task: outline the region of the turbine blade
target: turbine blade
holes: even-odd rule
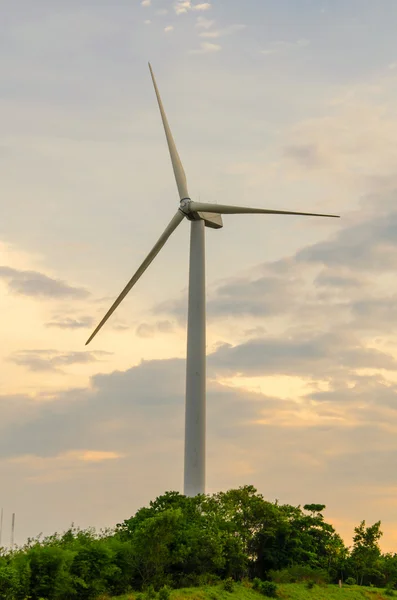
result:
[[[188,194],[186,176],[170,129],[163,105],[159,92],[151,65],[149,62],[149,67],[155,91],[166,136],[167,141],[172,164],[177,185],[179,194],[181,200],[189,197],[189,192]]]
[[[129,282],[117,298],[111,307],[96,328],[87,341],[85,345],[88,345],[119,305],[131,289],[140,278],[159,252],[173,232],[184,218],[183,214],[179,209],[164,231],[152,249],[142,263]]]
[[[220,214],[281,214],[292,215],[315,216],[323,217],[340,218],[340,215],[312,213],[289,211],[255,208],[235,206],[197,202],[191,201],[189,205],[191,212],[210,212]]]

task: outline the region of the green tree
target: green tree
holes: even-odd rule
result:
[[[4,600],[14,600],[18,592],[19,588],[19,579],[18,572],[13,566],[7,565],[4,561],[0,566],[0,597]]]
[[[381,522],[379,521],[370,526],[366,527],[365,519],[354,530],[355,534],[353,538],[353,548],[351,554],[351,561],[356,574],[356,578],[360,585],[371,582],[371,577],[379,577],[381,573],[379,569],[380,566],[379,561],[381,554],[378,542],[383,534],[380,529]]]

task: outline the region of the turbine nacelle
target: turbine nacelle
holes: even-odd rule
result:
[[[221,214],[214,213],[194,210],[194,205],[193,201],[189,198],[183,198],[180,202],[179,210],[185,215],[187,219],[191,221],[198,220],[203,220],[206,227],[215,229],[219,229],[223,227],[223,223],[222,219]]]

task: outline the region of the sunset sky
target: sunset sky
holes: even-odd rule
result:
[[[208,372],[207,485],[208,493],[252,483],[268,500],[297,505],[314,502],[327,504],[326,516],[350,545],[355,524],[382,520],[382,551],[397,551],[397,2],[393,0],[100,0],[19,0],[0,6],[0,182],[0,411],[0,507],[4,508],[3,543],[9,544],[12,511],[16,513],[15,542],[65,529],[73,522],[80,526],[111,527],[166,490],[182,490],[187,292],[189,225],[184,221],[128,298],[88,348],[84,342],[176,212],[178,196],[147,63],[150,59],[188,179],[192,199],[279,209],[339,213],[341,220],[275,216],[225,216],[223,230],[207,230]]]

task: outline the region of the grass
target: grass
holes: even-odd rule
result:
[[[385,595],[384,590],[376,588],[353,586],[345,586],[341,589],[336,585],[324,585],[326,586],[315,585],[312,589],[308,589],[304,584],[277,584],[278,590],[278,598],[281,600],[389,600],[389,596]],[[170,600],[266,600],[266,597],[245,584],[235,584],[235,590],[231,593],[227,592],[223,589],[222,584],[212,586],[205,586],[198,588],[189,588],[172,590]],[[117,600],[135,600],[136,594],[132,593],[117,598]]]

